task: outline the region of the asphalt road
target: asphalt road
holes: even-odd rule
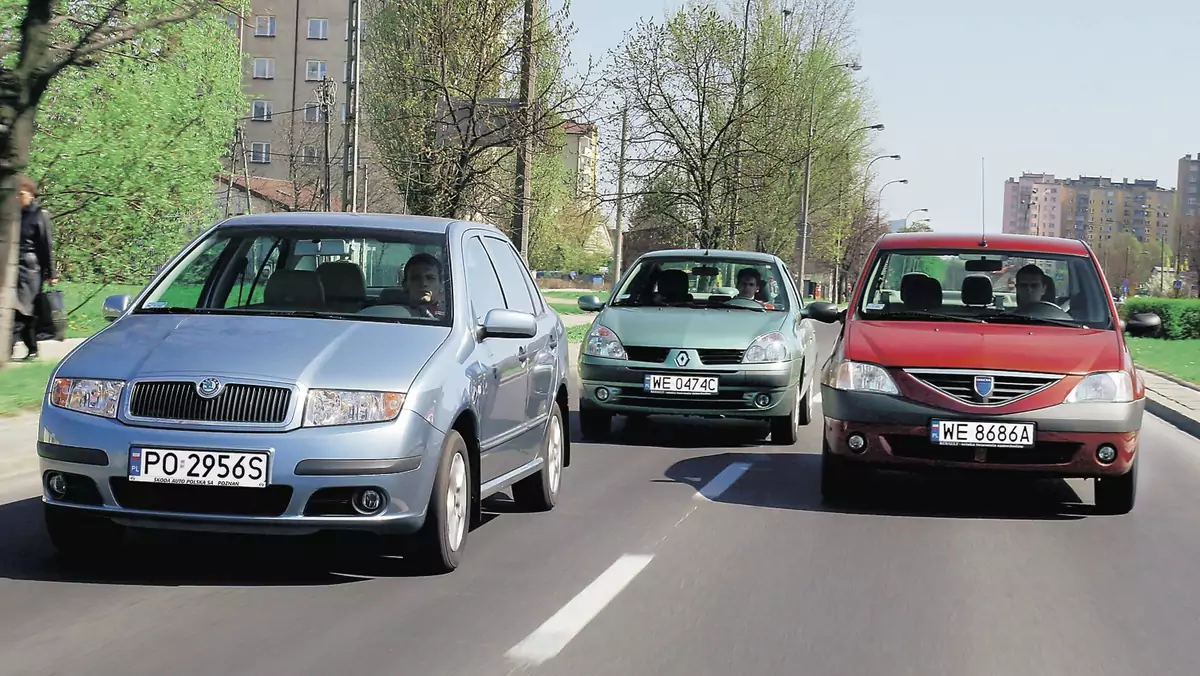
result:
[[[822,508],[818,493],[819,431],[813,425],[791,449],[761,445],[764,428],[734,423],[659,422],[623,433],[612,445],[577,445],[559,508],[548,514],[520,514],[493,503],[494,516],[471,534],[465,566],[447,577],[412,577],[399,559],[375,557],[324,562],[325,548],[306,543],[158,537],[113,569],[82,572],[57,565],[42,529],[34,482],[6,486],[13,500],[0,506],[0,675],[320,675],[339,674],[612,676],[709,674],[790,676],[1195,675],[1199,661],[1200,586],[1193,581],[1200,557],[1200,443],[1156,419],[1147,419],[1139,505],[1128,517],[1090,516],[1091,486],[1085,482],[1008,485],[900,479],[884,482],[877,500],[847,513]]]

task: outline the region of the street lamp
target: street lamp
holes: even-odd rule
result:
[[[899,183],[900,184],[908,184],[908,179],[896,179],[886,183],[880,188],[876,208],[876,222],[878,223],[881,219],[881,203],[883,190],[890,185]]]
[[[905,222],[905,227],[907,227],[909,220],[914,213],[928,213],[930,209],[924,208],[919,209],[915,209],[910,212],[906,215]]]
[[[889,159],[900,160],[902,155],[896,154],[892,154],[890,155],[883,155],[875,157],[869,162],[864,170],[864,181],[863,202],[864,208],[867,200],[867,191],[869,187],[869,171],[871,166],[876,162],[883,159]]]
[[[805,290],[805,284],[808,241],[809,237],[809,206],[811,178],[811,169],[815,131],[815,108],[818,78],[813,84],[810,96],[810,104],[808,112],[809,122],[805,162],[805,172],[803,188],[803,201],[801,217],[801,252],[798,283],[803,297]],[[821,73],[839,68],[846,68],[856,72],[862,69],[860,62],[854,62],[831,65]]]

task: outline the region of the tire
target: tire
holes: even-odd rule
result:
[[[581,435],[586,439],[598,440],[606,438],[611,432],[612,414],[601,410],[583,408],[579,409],[579,416]]]
[[[822,453],[821,476],[821,490],[823,501],[827,503],[840,503],[849,501],[857,495],[863,481],[866,476],[866,472],[863,468],[855,466],[852,462],[833,454],[824,446]]]
[[[800,426],[807,426],[811,424],[813,420],[813,389],[816,383],[811,383],[805,394],[800,408],[799,423]]]
[[[1095,486],[1095,499],[1097,510],[1103,514],[1116,515],[1128,514],[1136,504],[1138,461],[1136,457],[1128,472],[1119,476],[1097,478]]]
[[[116,552],[124,540],[125,529],[108,519],[94,516],[75,509],[48,504],[43,504],[43,513],[45,526],[52,543],[61,556],[72,559],[97,559],[106,557]]]
[[[426,519],[414,542],[414,555],[419,566],[431,574],[442,574],[452,572],[460,565],[470,529],[473,509],[474,484],[466,442],[456,430],[451,430],[444,441],[434,486],[426,512]]]
[[[798,441],[800,424],[803,419],[803,409],[806,405],[807,396],[801,397],[797,388],[796,400],[789,415],[770,418],[771,432],[771,440],[776,445],[788,446],[793,445]]]
[[[555,507],[560,489],[566,442],[561,408],[556,403],[551,410],[551,415],[547,423],[545,439],[541,453],[544,463],[541,470],[513,485],[513,497],[518,506],[529,511],[549,511]]]

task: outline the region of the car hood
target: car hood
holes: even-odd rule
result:
[[[759,312],[735,309],[648,307],[613,307],[604,309],[598,322],[614,331],[624,345],[658,347],[683,347],[697,349],[745,349],[759,335],[779,330],[788,315],[783,312]]]
[[[851,322],[846,335],[846,359],[876,363],[887,366],[917,368],[964,368],[1010,370],[1064,374],[1084,374],[1095,371],[1120,369],[1122,362],[1119,342],[1113,331],[1060,327],[1023,325],[860,320]]]
[[[109,378],[123,380],[160,376],[257,378],[293,382],[310,387],[389,390],[406,390],[428,360],[449,335],[449,328],[347,320],[259,316],[180,315],[146,315],[130,314],[111,325],[74,350],[60,366],[61,377]]]

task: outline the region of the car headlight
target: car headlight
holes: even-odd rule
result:
[[[839,390],[865,392],[871,392],[894,395],[899,393],[897,386],[887,370],[877,365],[850,361],[843,361],[838,364],[837,368],[827,373],[824,384]]]
[[[398,416],[403,406],[405,394],[393,392],[359,391],[315,389],[309,391],[305,407],[304,426],[313,427],[383,422],[393,420]]]
[[[783,362],[789,360],[790,354],[785,336],[780,332],[771,332],[758,337],[754,340],[744,354],[743,363],[770,363]]]
[[[116,380],[56,378],[51,382],[50,403],[54,406],[82,413],[109,418],[116,418],[120,398],[125,382]]]
[[[1132,380],[1129,374],[1124,372],[1098,372],[1087,375],[1080,381],[1065,399],[1065,403],[1127,403],[1133,401],[1133,387]]]
[[[627,353],[615,332],[604,326],[597,324],[589,331],[585,345],[585,355],[616,359],[628,359]]]

